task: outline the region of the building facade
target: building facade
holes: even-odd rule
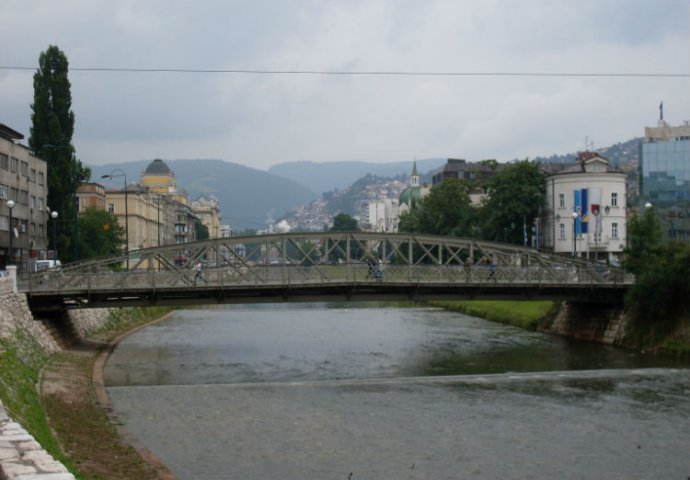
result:
[[[104,186],[94,182],[84,182],[77,187],[78,210],[80,214],[90,208],[93,208],[99,210],[105,210],[106,202],[106,191]]]
[[[382,232],[397,232],[398,224],[398,201],[395,199],[391,199],[384,197],[376,198],[364,200],[360,205],[359,218],[360,227],[365,231]]]
[[[48,194],[47,177],[47,166],[45,161],[35,156],[29,148],[19,143],[25,137],[20,133],[3,124],[0,124],[0,264],[3,268],[10,263],[28,269],[35,260],[47,258],[48,252],[48,225],[50,216],[49,207],[46,203]],[[9,251],[10,235],[12,235],[12,259]]]
[[[681,126],[672,127],[660,118],[658,126],[645,128],[645,139],[640,145],[640,206],[649,205],[653,208],[661,225],[665,239],[686,242],[690,242],[690,123],[686,122]]]
[[[212,196],[207,197],[202,194],[198,199],[192,202],[192,209],[194,213],[207,228],[209,233],[209,239],[222,238],[221,227],[221,220],[222,220],[220,208],[216,197]]]
[[[546,176],[546,201],[544,218],[537,233],[537,246],[559,254],[616,262],[626,245],[627,237],[626,179],[625,174],[609,166],[608,160],[593,152],[585,152],[580,154],[576,164]]]

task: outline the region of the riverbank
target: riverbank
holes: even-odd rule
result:
[[[57,465],[35,464],[34,458],[51,458],[63,465],[79,479],[169,478],[151,468],[138,451],[128,445],[99,402],[97,387],[103,383],[92,375],[100,370],[95,363],[112,348],[116,336],[161,318],[171,309],[164,308],[103,310],[72,310],[66,317],[40,320],[34,319],[22,294],[17,294],[8,279],[0,279],[0,426],[4,432],[24,432],[20,438],[31,437],[32,441],[9,442],[5,434],[0,442],[0,478],[13,478],[19,473],[43,474],[56,471]],[[42,452],[33,452],[40,445]],[[64,478],[74,478],[66,473]]]
[[[487,320],[510,325],[532,331],[536,331],[542,323],[551,318],[559,311],[560,304],[550,301],[487,301],[473,300],[471,301],[429,301],[427,304],[472,316],[483,318]]]
[[[167,316],[169,309],[157,308],[141,309],[121,309],[113,312],[106,326],[86,339],[52,356],[43,368],[39,384],[40,399],[49,423],[66,456],[72,464],[76,473],[82,478],[107,480],[136,479],[174,479],[172,475],[146,450],[135,448],[127,437],[109,417],[107,396],[101,375],[103,363],[119,340],[145,326],[163,319]]]

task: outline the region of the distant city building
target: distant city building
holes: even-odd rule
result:
[[[390,199],[383,196],[381,197],[362,201],[360,208],[359,219],[359,225],[363,230],[377,232],[397,232],[398,222],[398,201],[394,199]]]
[[[207,197],[201,194],[198,199],[192,202],[192,209],[194,213],[208,229],[210,239],[221,238],[221,213],[217,198],[214,196]]]
[[[640,145],[640,207],[650,203],[661,222],[664,235],[667,240],[690,241],[690,123],[686,121],[684,125],[672,127],[664,121],[662,112],[657,127],[645,127],[645,140]]]
[[[48,225],[50,214],[47,202],[48,191],[47,182],[47,166],[45,161],[35,156],[29,148],[19,143],[25,136],[4,124],[0,124],[0,264],[4,268],[9,262],[9,241],[12,234],[12,249],[13,263],[21,268],[25,267],[30,268],[33,261],[46,258],[48,246]],[[11,225],[9,204],[10,200],[14,202]]]
[[[430,189],[429,185],[420,185],[420,182],[415,160],[413,164],[412,174],[411,173],[409,186],[402,191],[398,200],[398,216],[399,216],[407,212],[415,206],[429,193]]]
[[[220,237],[223,238],[228,238],[232,236],[232,229],[230,225],[220,225]]]
[[[576,164],[565,168],[556,173],[548,174],[546,178],[546,203],[543,221],[536,235],[538,246],[556,253],[603,260],[607,259],[615,261],[626,245],[627,226],[626,219],[626,177],[624,173],[610,166],[608,160],[593,152],[584,152],[579,155]]]
[[[457,159],[449,158],[444,166],[438,169],[432,178],[432,187],[438,185],[448,179],[458,179],[465,180],[471,188],[469,195],[472,205],[479,206],[488,194],[488,185],[490,181],[504,166],[497,163],[476,163],[468,162],[463,159]]]

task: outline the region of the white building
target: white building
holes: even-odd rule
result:
[[[398,201],[394,199],[390,199],[385,197],[365,200],[360,204],[359,221],[363,229],[376,232],[397,232],[398,220]]]
[[[602,260],[606,259],[614,261],[626,246],[627,225],[626,220],[626,179],[624,173],[609,166],[608,160],[593,152],[585,152],[580,154],[575,165],[546,177],[546,210],[541,231],[538,235],[540,246],[555,253]]]

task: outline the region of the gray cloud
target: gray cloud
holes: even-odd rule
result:
[[[219,158],[260,168],[283,161],[303,159],[319,161],[344,160],[392,161],[416,157],[459,156],[471,159],[496,158],[502,161],[581,149],[586,135],[602,146],[643,134],[643,126],[655,124],[659,100],[665,100],[667,119],[677,124],[690,116],[688,79],[592,78],[315,76],[172,73],[74,72],[70,74],[77,125],[74,141],[81,159],[92,164],[148,158]],[[64,0],[60,2],[7,0],[0,5],[0,57],[2,65],[35,66],[40,52],[55,43],[67,54],[72,67],[381,71],[610,72],[688,72],[685,59],[690,38],[689,3],[683,0],[640,1],[592,0],[581,1],[509,0],[464,1],[366,0],[119,1]],[[31,71],[0,70],[0,121],[28,135],[33,88]]]

